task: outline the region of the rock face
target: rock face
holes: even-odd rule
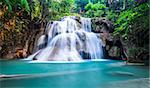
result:
[[[0,51],[2,49],[3,39],[3,34],[4,33],[0,32]]]
[[[22,58],[26,57],[31,54],[34,50],[34,46],[35,46],[38,39],[44,32],[44,26],[40,25],[42,24],[39,24],[35,25],[37,24],[31,22],[26,28],[18,32],[17,30],[4,31],[0,32],[0,58],[13,59],[18,58]]]
[[[107,32],[112,33],[114,30],[113,23],[105,18],[93,18],[92,20],[92,24],[93,30],[92,31],[96,33],[100,33]]]
[[[118,38],[113,37],[113,32],[114,30],[113,23],[105,18],[95,18],[92,20],[92,24],[93,30],[91,30],[99,35],[99,39],[100,38],[103,40],[104,44],[103,51],[104,49],[104,58],[113,59],[125,59],[126,57],[124,53],[123,46],[121,40]]]
[[[139,48],[136,46],[135,45],[133,41],[131,42],[127,42],[120,36],[114,36],[113,33],[114,30],[113,23],[108,20],[104,18],[94,18],[92,21],[92,25],[93,29],[92,31],[96,33],[97,33],[98,37],[102,39],[104,43],[104,48],[103,46],[105,56],[103,57],[105,58],[114,59],[118,59],[116,60],[120,59],[127,60],[127,62],[134,63],[144,63],[145,65],[149,65],[149,55],[150,55],[148,51],[141,49],[143,48]],[[134,38],[130,38],[133,39],[134,41],[135,35],[134,33],[133,36]],[[137,35],[136,38],[139,38]],[[136,33],[138,33],[137,30]],[[148,40],[147,38],[146,40]],[[147,42],[146,44],[148,44]]]

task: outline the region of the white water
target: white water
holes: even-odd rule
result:
[[[89,18],[83,18],[82,16],[81,20],[82,28],[83,29],[88,32],[91,32],[91,19]]]
[[[51,24],[52,23],[48,23],[46,29],[46,33],[39,38],[37,45],[37,51],[36,53],[32,55],[32,59],[36,59],[39,61],[80,61],[84,59],[101,59],[102,57],[102,41],[92,32],[91,31],[91,19],[89,18],[81,18],[81,28],[77,26],[77,21],[75,20],[71,17],[66,17],[59,21],[55,21]],[[42,43],[45,44],[43,43],[47,42],[47,46],[43,47]],[[48,36],[47,40],[43,39],[46,37],[45,35],[49,35]],[[42,49],[40,48],[42,45]],[[30,57],[31,59],[31,56]]]

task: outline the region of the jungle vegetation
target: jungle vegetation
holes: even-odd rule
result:
[[[11,50],[14,50],[11,52],[15,52],[15,49],[16,45],[21,45],[19,46],[25,47],[30,46],[29,41],[34,41],[35,39],[31,36],[33,35],[37,35],[37,31],[35,30],[42,30],[45,28],[46,24],[48,21],[59,20],[61,17],[66,16],[78,16],[89,17],[93,18],[97,17],[101,18],[101,17],[109,19],[114,25],[114,33],[113,31],[114,36],[119,36],[123,42],[125,42],[129,49],[129,54],[130,56],[130,53],[132,58],[136,58],[143,53],[150,53],[148,52],[149,40],[149,12],[150,4],[148,0],[0,0],[0,51],[1,57],[7,53]],[[7,46],[11,46],[13,48],[11,48]]]

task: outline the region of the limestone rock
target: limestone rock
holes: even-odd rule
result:
[[[92,24],[93,30],[91,31],[98,33],[104,32],[105,31],[109,31],[107,32],[112,33],[114,30],[113,23],[105,18],[96,18],[92,19]]]

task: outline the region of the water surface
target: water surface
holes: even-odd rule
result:
[[[145,66],[128,66],[122,61],[109,60],[107,61],[88,61],[77,63],[47,63],[42,62],[40,63],[35,63],[30,61],[16,60],[0,60],[0,64],[1,66],[0,70],[0,74],[7,75],[25,75],[23,76],[11,78],[2,78],[0,79],[1,87],[4,88],[108,88],[108,84],[113,82],[117,82],[130,80],[135,79],[148,78],[149,76],[149,68]]]

